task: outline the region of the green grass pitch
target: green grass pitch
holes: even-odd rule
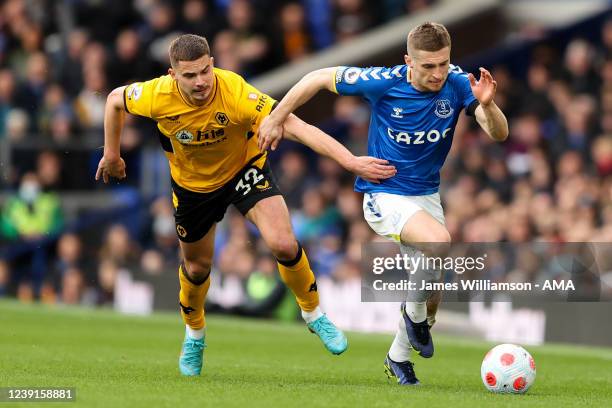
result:
[[[479,376],[481,359],[492,344],[434,335],[436,342],[436,355],[431,361],[416,357],[415,369],[423,385],[417,387],[400,387],[385,378],[382,364],[392,336],[349,333],[349,350],[341,356],[331,356],[304,325],[209,316],[204,374],[196,379],[179,376],[177,360],[183,335],[183,326],[178,314],[157,314],[151,317],[122,316],[109,311],[74,308],[30,306],[4,301],[0,305],[0,387],[76,387],[77,402],[34,404],[0,402],[0,408],[11,406],[76,407],[267,407],[582,407],[612,407],[612,349],[551,345],[528,348],[536,360],[538,372],[535,384],[526,395],[494,395],[485,390]]]

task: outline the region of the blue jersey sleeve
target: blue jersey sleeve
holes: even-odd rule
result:
[[[451,64],[449,76],[450,75],[454,76],[454,81],[458,89],[461,102],[463,108],[467,112],[469,107],[473,104],[478,102],[472,92],[470,83],[466,73],[458,66]]]
[[[336,92],[341,95],[354,95],[363,97],[372,103],[377,101],[385,92],[396,84],[401,78],[405,78],[406,72],[406,65],[399,65],[391,68],[383,67],[372,67],[368,68],[350,67],[341,66],[337,68],[335,76],[335,82]]]

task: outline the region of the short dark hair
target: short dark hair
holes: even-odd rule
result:
[[[407,38],[407,48],[409,53],[411,50],[436,51],[451,45],[451,38],[445,26],[441,24],[432,22],[425,22],[411,30]]]
[[[179,61],[193,61],[205,55],[210,55],[210,48],[208,42],[204,37],[192,34],[184,34],[173,40],[169,48],[169,55],[171,64],[173,67],[177,65]]]

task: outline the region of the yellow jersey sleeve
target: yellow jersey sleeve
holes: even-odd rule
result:
[[[256,134],[258,133],[259,126],[264,117],[270,114],[276,102],[273,98],[261,92],[253,86],[240,77],[241,82],[240,87],[240,92],[237,94],[236,105],[235,109],[241,119],[241,120],[250,122],[252,131]]]
[[[162,77],[147,81],[132,83],[124,88],[124,103],[126,111],[131,114],[142,116],[154,119],[155,115],[153,108],[159,84]]]

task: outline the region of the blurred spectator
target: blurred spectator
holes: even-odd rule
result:
[[[107,232],[99,255],[99,259],[111,263],[118,268],[125,268],[130,270],[139,265],[139,248],[137,243],[132,240],[126,227],[121,224],[112,224]]]
[[[296,150],[288,150],[281,156],[279,168],[276,173],[279,187],[289,208],[298,208],[301,203],[303,193],[309,181],[306,159],[303,154]]]
[[[285,285],[281,280],[276,270],[276,263],[274,259],[268,255],[261,255],[257,260],[254,270],[248,275],[245,281],[245,300],[243,304],[237,307],[235,311],[240,314],[249,316],[270,317],[287,311],[278,310],[288,292]],[[295,319],[296,309],[289,304],[289,313]]]
[[[38,114],[38,127],[44,135],[50,136],[56,142],[60,144],[67,142],[74,130],[74,113],[72,107],[61,86],[57,83],[53,83],[45,90],[44,102]],[[56,132],[57,121],[59,117],[67,119],[67,129],[61,136]]]
[[[160,197],[153,202],[150,207],[150,213],[152,217],[152,222],[151,224],[153,241],[150,246],[154,247],[166,261],[164,265],[174,270],[178,261],[179,248],[176,236],[174,214],[174,210],[169,199],[165,197]]]
[[[59,239],[57,243],[56,254],[56,259],[52,266],[50,275],[47,280],[55,289],[60,294],[65,276],[70,270],[77,270],[84,280],[86,279],[90,281],[94,279],[93,273],[91,271],[91,261],[84,256],[83,251],[83,245],[79,236],[73,233],[65,233]]]
[[[60,231],[63,224],[63,218],[59,198],[54,192],[41,192],[41,184],[37,174],[29,172],[25,174],[21,179],[18,193],[8,198],[2,210],[0,217],[0,232],[7,239],[24,239],[31,240]]]
[[[237,35],[234,31],[228,30],[223,30],[217,34],[212,44],[212,50],[215,60],[215,65],[219,68],[237,72],[243,72],[243,62],[238,52],[238,44]]]
[[[10,273],[9,264],[1,258],[0,261],[0,298],[5,297],[8,293],[8,289],[11,278]]]
[[[83,275],[79,269],[70,267],[63,275],[62,282],[61,301],[65,304],[73,305],[81,303],[84,290],[84,286]]]
[[[612,133],[607,135],[602,135],[595,139],[591,148],[591,154],[599,176],[604,177],[608,176],[612,174]]]
[[[114,300],[115,287],[119,272],[117,267],[113,261],[103,258],[98,266],[97,279],[97,292],[95,296],[95,304],[100,305],[112,305]]]
[[[94,67],[88,68],[84,68],[84,78],[85,86],[76,99],[75,104],[75,109],[78,115],[81,127],[85,130],[102,130],[104,118],[104,111],[106,103],[106,97],[108,92],[106,80],[106,75],[102,69]]]
[[[75,97],[83,87],[82,56],[89,40],[89,35],[82,27],[71,31],[68,35],[67,48],[57,56],[57,62],[59,66],[59,79],[62,86],[70,97]]]
[[[135,29],[125,29],[119,33],[115,42],[114,54],[109,65],[109,76],[112,81],[109,88],[113,88],[134,82],[148,79],[155,74],[151,72],[147,57],[143,49],[143,45]]]
[[[48,85],[49,71],[48,61],[46,55],[40,51],[30,54],[27,60],[26,77],[23,82],[18,85],[14,100],[16,106],[26,111],[30,118],[30,126],[29,130],[36,131],[37,115],[41,107],[46,89]]]
[[[377,22],[376,10],[374,7],[370,7],[370,3],[360,0],[334,0],[334,28],[337,42],[343,42],[354,38],[368,29]]]
[[[564,74],[573,92],[578,93],[585,93],[594,94],[598,92],[600,81],[593,65],[595,54],[593,48],[587,41],[580,39],[575,39],[567,46],[565,54],[565,70]]]
[[[15,90],[15,80],[13,72],[4,68],[0,72],[0,140],[6,135],[8,118],[10,112],[13,105],[13,97]]]
[[[62,166],[59,157],[55,152],[49,151],[41,151],[37,158],[36,165],[36,173],[41,185],[42,190],[47,192],[52,191],[56,191],[62,188],[61,179]]]
[[[186,0],[183,5],[182,12],[182,27],[185,32],[199,35],[208,39],[209,41],[213,39],[220,28],[220,24],[218,22],[221,18],[214,14],[209,1],[203,0]]]
[[[12,109],[8,111],[6,118],[6,135],[8,139],[13,142],[21,141],[25,139],[29,129],[29,120],[28,115],[24,110],[20,109]]]
[[[280,53],[279,60],[283,62],[293,62],[304,58],[312,49],[310,36],[307,28],[304,9],[302,5],[296,2],[292,2],[282,6],[280,13],[280,35],[274,37],[278,41],[273,45],[272,49],[276,52]]]
[[[145,273],[149,275],[159,275],[166,272],[164,265],[165,264],[163,256],[158,250],[150,249],[143,252],[141,257],[140,264],[140,269]],[[173,263],[176,265],[176,262]]]
[[[261,23],[257,21],[253,8],[249,1],[245,0],[233,0],[230,4],[228,9],[227,16],[228,28],[236,34],[237,52],[244,77],[249,77],[262,72],[271,67],[269,59],[271,50],[268,40],[264,34],[264,30],[260,27]]]
[[[304,193],[302,197],[302,214],[294,214],[293,220],[295,228],[295,232],[298,239],[306,242],[319,239],[323,235],[327,233],[339,233],[339,216],[336,208],[329,206],[325,199],[321,190],[315,187],[310,187]]]

